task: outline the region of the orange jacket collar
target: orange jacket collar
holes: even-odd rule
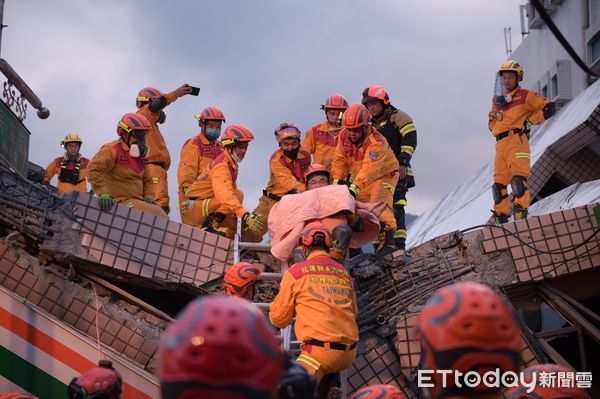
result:
[[[329,254],[325,251],[321,250],[314,250],[316,251],[312,251],[307,257],[307,260],[310,260],[316,257],[319,257],[324,256],[330,258]]]

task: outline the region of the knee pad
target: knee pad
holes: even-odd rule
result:
[[[511,180],[511,188],[514,195],[518,198],[522,197],[527,189],[527,180],[525,177],[519,176],[514,176]]]
[[[492,189],[493,199],[495,204],[500,204],[504,199],[508,198],[508,195],[506,191],[507,190],[507,186],[499,183],[495,183],[492,185]],[[503,194],[502,192],[504,189],[505,193]]]
[[[333,229],[332,234],[333,249],[339,252],[345,252],[349,247],[351,239],[352,233],[352,229],[346,224],[341,224]]]

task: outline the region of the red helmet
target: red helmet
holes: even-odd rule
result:
[[[343,116],[342,123],[344,127],[352,129],[360,127],[365,125],[369,122],[370,115],[366,107],[359,103],[355,103],[348,107]]]
[[[224,278],[224,289],[229,294],[243,298],[248,294],[251,288],[261,276],[261,270],[250,263],[246,262],[241,262],[234,265],[226,271]],[[251,296],[250,298],[245,298],[252,300]],[[253,295],[253,292],[249,293]]]
[[[323,165],[316,163],[309,166],[304,175],[304,179],[306,183],[313,175],[321,174],[326,176],[329,182],[330,178],[330,173]]]
[[[321,104],[321,109],[326,111],[330,109],[343,111],[348,108],[348,102],[341,94],[335,93],[326,99],[325,104]]]
[[[286,122],[281,124],[275,131],[275,135],[278,143],[280,143],[286,139],[292,138],[300,140],[301,135],[301,131],[299,129],[295,124]]]
[[[0,399],[33,399],[33,397],[27,394],[19,392],[13,391],[14,392],[10,392],[0,395]]]
[[[531,392],[527,392],[530,388],[521,386],[508,389],[505,394],[506,399],[537,399],[541,398],[546,399],[590,399],[585,389],[576,387],[574,379],[575,371],[568,367],[556,364],[541,364],[535,365],[523,370],[523,378],[528,385],[534,381],[538,381]],[[555,383],[548,386],[542,386],[539,384],[541,372],[547,374]],[[563,381],[570,375],[574,377],[571,379],[572,387],[563,387],[559,381]]]
[[[491,288],[472,282],[462,282],[446,286],[439,289],[423,308],[418,318],[417,330],[421,343],[421,368],[428,370],[455,370],[465,373],[472,370],[482,375],[486,372],[498,368],[502,372],[510,371],[515,372],[519,371],[522,342],[519,326],[510,308]],[[434,387],[431,392],[433,397],[439,397],[443,388],[445,394],[460,396],[467,393],[489,393],[489,388],[482,385],[471,388],[462,383],[463,388],[459,388],[453,384],[454,378],[447,378],[452,385],[442,388],[440,374],[433,374]]]
[[[221,143],[225,146],[230,145],[241,142],[249,142],[255,139],[250,130],[245,126],[241,124],[233,124],[228,126],[227,126],[225,130],[221,136]]]
[[[233,296],[213,295],[199,298],[191,302],[165,332],[159,346],[158,374],[160,378],[163,397],[168,398],[217,397],[223,399],[262,398],[269,397],[276,391],[284,369],[285,357],[275,336],[268,325],[262,312],[252,303]]]
[[[301,239],[300,240],[300,244],[305,247],[309,247],[316,243],[319,243],[319,241],[328,248],[331,248],[332,246],[331,232],[326,228],[322,222],[318,221],[314,221],[307,224],[302,231]]]
[[[150,122],[142,115],[135,113],[126,113],[121,119],[118,124],[117,129],[117,134],[121,137],[124,133],[128,133],[132,131],[149,131],[151,128]]]
[[[193,116],[198,120],[200,125],[210,120],[217,121],[225,122],[225,118],[223,113],[219,108],[212,106],[208,106],[199,114]]]
[[[378,384],[365,387],[354,393],[349,399],[405,399],[402,393],[397,387],[390,385]]]
[[[75,399],[98,398],[107,399],[119,399],[122,391],[123,382],[121,377],[117,370],[114,369],[111,362],[107,360],[100,360],[99,366],[88,370],[81,374],[79,378],[73,378],[67,389],[68,399]]]
[[[365,88],[362,94],[362,104],[365,105],[369,102],[380,100],[385,105],[389,105],[390,103],[389,97],[385,89],[381,86],[372,85],[374,86],[369,86]]]
[[[141,108],[146,103],[150,102],[150,100],[163,96],[163,93],[159,90],[155,88],[151,87],[145,87],[139,91],[138,95],[136,99],[136,104],[137,108]]]

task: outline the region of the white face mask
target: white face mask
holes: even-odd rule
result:
[[[237,155],[235,151],[232,151],[231,154],[232,158],[235,162],[239,164],[240,163],[243,161],[243,158],[240,159]]]
[[[135,158],[137,158],[141,155],[139,147],[137,144],[132,144],[130,147],[129,151],[129,155]]]

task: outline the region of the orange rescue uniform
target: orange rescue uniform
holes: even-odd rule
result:
[[[327,121],[325,121],[308,129],[305,134],[305,137],[302,141],[301,146],[306,150],[313,155],[313,163],[317,163],[322,165],[331,172],[331,166],[333,161],[335,149],[341,128],[333,125]]]
[[[241,217],[247,212],[243,205],[243,194],[237,187],[238,165],[233,159],[231,155],[227,150],[220,154],[203,174],[192,184],[186,198],[194,201],[193,206],[187,209],[185,213],[190,225],[197,227],[201,227],[209,214],[216,213],[222,213],[226,215],[226,219],[223,225],[226,235],[231,238],[234,235],[237,223],[236,217]]]
[[[164,138],[158,127],[157,122],[161,112],[154,113],[150,110],[149,103],[139,109],[137,113],[147,118],[151,125],[151,129],[148,133],[146,141],[150,149],[147,159],[148,163],[147,168],[153,184],[154,190],[152,194],[156,201],[157,205],[164,209],[169,209],[169,200],[167,176],[167,172],[171,163],[170,155]],[[173,103],[177,98],[175,92],[165,94],[167,105]]]
[[[272,207],[285,195],[294,190],[301,192],[305,191],[304,174],[310,165],[311,158],[309,152],[301,148],[295,161],[284,155],[282,150],[278,149],[270,158],[270,179],[267,186],[259,200],[259,204],[253,212],[260,215],[260,219],[263,223],[263,228],[258,235],[247,230],[243,236],[244,241],[256,242],[260,242],[268,229],[268,216]]]
[[[358,187],[360,191],[357,200],[363,202],[371,203],[382,202],[386,203],[386,209],[380,216],[380,221],[385,227],[394,231],[396,230],[396,223],[393,212],[393,195],[399,176],[399,162],[384,137],[372,126],[368,126],[369,131],[363,141],[357,147],[349,139],[347,129],[342,130],[335,152],[335,156],[332,166],[332,179],[348,180]]]
[[[278,294],[271,305],[269,315],[272,324],[281,329],[290,324],[294,316],[296,317],[294,329],[296,337],[302,342],[302,351],[297,361],[319,380],[325,375],[335,373],[345,369],[351,365],[356,355],[356,346],[359,336],[356,320],[358,313],[357,302],[352,280],[347,270],[340,264],[334,261],[323,251],[314,251],[309,255],[307,260],[294,265],[284,273]],[[324,344],[320,346],[315,341],[319,341]]]
[[[496,138],[494,168],[494,183],[500,186],[498,194],[495,199],[494,211],[499,215],[508,215],[510,207],[508,196],[507,187],[513,177],[520,176],[526,179],[530,176],[530,148],[528,138],[522,131],[526,120],[535,123],[541,123],[545,120],[542,109],[550,102],[546,98],[538,96],[536,92],[518,87],[511,93],[512,101],[503,107],[493,103],[489,116],[489,129]],[[530,193],[526,189],[523,195],[515,198],[514,204],[526,209],[530,206]]]
[[[58,177],[58,182],[57,187],[59,195],[64,195],[73,191],[87,192],[87,175],[88,173],[89,159],[82,157],[77,161],[69,161],[63,156],[55,159],[47,166],[44,181],[48,184],[56,174]]]
[[[120,139],[102,146],[99,151],[92,159],[89,164],[88,179],[96,195],[109,194],[119,203],[166,218],[166,213],[158,206],[145,202],[144,198],[153,196],[155,192],[151,177],[146,166],[148,161],[141,157],[130,157],[129,152],[129,146],[121,139]]]
[[[224,151],[219,141],[211,142],[206,138],[204,134],[200,133],[197,136],[187,140],[181,149],[180,162],[177,173],[178,179],[178,202],[180,206],[185,199],[184,189],[189,189],[195,181],[197,179],[208,172],[208,169],[212,162]],[[180,210],[182,222],[191,226],[191,221],[189,218],[192,212],[185,212]]]

